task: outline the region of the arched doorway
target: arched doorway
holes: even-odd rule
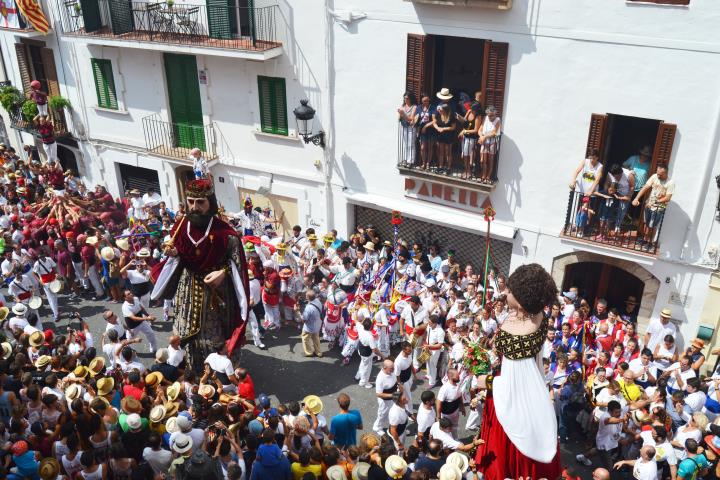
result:
[[[645,286],[642,280],[619,267],[599,262],[579,262],[566,266],[561,290],[566,291],[571,287],[576,286],[581,296],[589,301],[594,306],[599,299],[605,299],[611,307],[621,308],[629,295],[641,300]]]
[[[62,145],[58,144],[57,149],[57,156],[60,163],[64,170],[73,170],[77,174],[79,174],[78,166],[75,154],[72,150]]]
[[[582,294],[586,295],[589,301],[599,298],[606,298],[610,307],[623,307],[625,298],[630,295],[635,295],[640,303],[637,314],[640,331],[644,331],[654,308],[661,282],[646,269],[634,262],[583,251],[577,251],[556,257],[553,261],[552,270],[552,276],[558,286],[566,289],[572,286],[577,286]]]

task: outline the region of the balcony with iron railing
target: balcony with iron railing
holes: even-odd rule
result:
[[[498,162],[500,151],[502,135],[489,138],[484,144],[482,150],[476,139],[463,151],[463,141],[454,134],[455,140],[449,145],[449,155],[445,155],[436,137],[420,138],[417,127],[408,127],[398,122],[398,156],[397,167],[401,174],[433,180],[445,181],[489,192],[493,190],[497,182]],[[464,157],[463,153],[471,153]]]
[[[635,252],[646,256],[657,257],[659,250],[659,240],[664,220],[665,208],[646,211],[644,206],[633,207],[630,201],[624,201],[602,194],[587,196],[580,192],[570,191],[563,230],[560,237],[588,244],[601,245],[608,248]]]
[[[18,105],[9,112],[10,124],[11,128],[33,134],[39,136],[37,125],[32,118],[28,118],[22,111],[22,105]],[[62,110],[58,111],[52,109],[48,109],[48,116],[53,125],[53,135],[57,138],[68,136],[70,134],[66,120],[65,114]]]
[[[133,48],[174,50],[163,46],[178,46],[187,52],[187,47],[204,49],[202,53],[262,60],[276,57],[282,53],[282,45],[278,32],[277,23],[279,16],[276,5],[254,8],[229,6],[226,0],[208,0],[206,4],[182,3],[170,1],[164,2],[138,2],[126,0],[57,0],[59,20],[64,35],[102,44],[108,44]]]
[[[143,128],[147,151],[151,154],[171,159],[182,160],[191,164],[190,153],[193,148],[199,148],[203,153],[203,157],[208,161],[217,159],[220,153],[218,146],[219,131],[214,123],[203,125],[194,125],[164,121],[158,114],[153,114],[142,119]]]

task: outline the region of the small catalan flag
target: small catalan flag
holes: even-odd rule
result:
[[[17,4],[21,12],[28,22],[39,32],[46,34],[49,32],[50,28],[49,23],[37,0],[17,0]]]

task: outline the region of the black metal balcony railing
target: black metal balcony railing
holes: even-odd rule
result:
[[[203,153],[204,158],[209,161],[218,157],[218,153],[216,148],[217,140],[215,124],[201,125],[194,125],[183,123],[166,122],[159,115],[153,114],[142,119],[143,127],[147,150],[151,153],[166,157],[190,160],[190,151],[194,148],[199,148]]]
[[[22,113],[21,107],[19,106],[9,112],[10,122],[11,128],[27,132],[38,136],[37,125],[30,119],[28,121]],[[58,138],[69,134],[68,128],[64,112],[48,109],[49,117],[53,124],[53,135]]]
[[[276,25],[277,5],[255,8],[229,6],[226,0],[208,0],[206,4],[151,2],[137,2],[126,0],[58,0],[58,13],[63,32],[67,35],[141,41],[150,41],[171,44],[201,46],[242,50],[263,51],[280,46]]]
[[[562,236],[576,239],[592,243],[598,243],[610,247],[619,248],[656,255],[659,247],[659,239],[664,219],[664,211],[660,211],[647,218],[652,224],[645,224],[644,206],[633,208],[629,200],[625,202],[615,199],[610,199],[597,195],[586,197],[583,193],[570,191],[564,226]]]
[[[400,171],[409,173],[413,171],[432,176],[452,178],[482,185],[492,186],[497,182],[498,160],[500,151],[502,134],[490,139],[490,144],[485,145],[486,168],[481,161],[481,146],[477,143],[477,139],[473,142],[470,160],[465,163],[467,157],[463,157],[463,140],[454,135],[454,140],[449,149],[449,163],[444,157],[436,137],[425,140],[418,137],[418,127],[406,127],[398,122],[398,161],[397,166]]]

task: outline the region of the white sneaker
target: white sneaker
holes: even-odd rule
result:
[[[592,465],[592,461],[589,459],[583,454],[579,454],[574,458],[580,463],[588,467]]]

